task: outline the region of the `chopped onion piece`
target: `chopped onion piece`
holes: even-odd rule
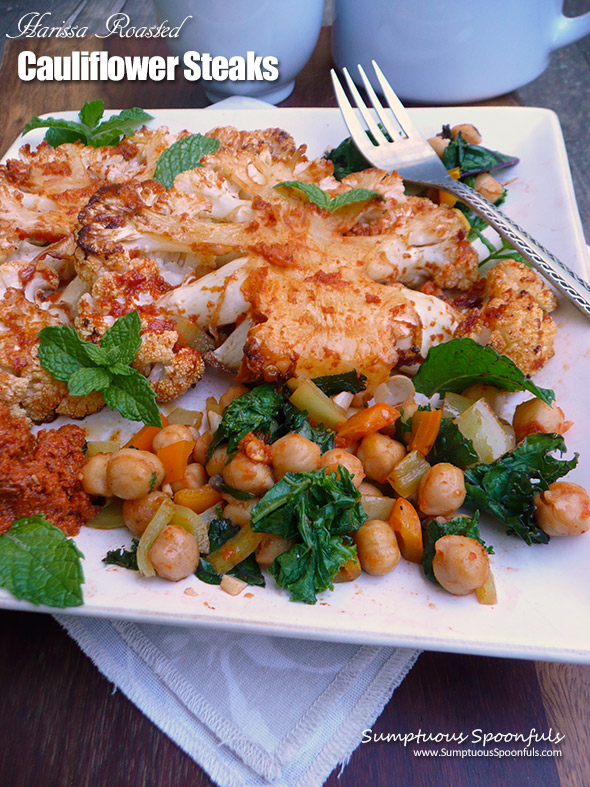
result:
[[[413,382],[406,375],[395,375],[386,382],[381,384],[375,389],[374,398],[376,402],[384,402],[393,406],[399,405],[403,403],[408,399],[414,396],[415,392],[415,388]]]
[[[246,582],[238,578],[225,573],[221,579],[220,588],[230,595],[237,596],[248,586]]]
[[[383,496],[363,495],[361,498],[361,505],[367,516],[367,520],[380,519],[378,520],[388,521],[395,502],[393,498]]]
[[[341,407],[346,411],[350,407],[355,395],[350,392],[344,391],[332,397],[332,401]]]
[[[85,455],[87,460],[100,453],[114,453],[121,447],[120,443],[116,441],[90,441],[86,443],[87,449]]]
[[[193,535],[196,539],[199,547],[199,553],[209,553],[208,525],[199,514],[193,512],[190,508],[176,504],[174,514],[170,522],[183,528]]]
[[[168,416],[169,424],[177,424],[189,426],[192,426],[198,429],[201,424],[203,416],[202,412],[176,407]]]
[[[495,581],[491,570],[485,584],[475,590],[477,599],[480,604],[489,605],[497,604],[497,595]]]
[[[211,336],[197,324],[186,317],[181,317],[178,321],[176,327],[178,332],[187,344],[187,345],[203,354],[214,349],[215,343]]]
[[[442,418],[454,418],[461,414],[473,404],[472,400],[462,395],[451,392],[447,392],[444,397],[443,401],[442,414]]]
[[[156,513],[150,521],[140,539],[137,550],[137,563],[140,574],[147,577],[152,577],[157,574],[148,556],[151,549],[154,543],[158,537],[171,520],[175,512],[175,504],[170,500],[165,498],[162,502]]]
[[[214,397],[208,397],[206,400],[206,412],[210,431],[214,434],[221,423],[222,417],[222,409],[220,405]]]
[[[222,575],[228,572],[255,551],[266,534],[259,532],[254,532],[249,525],[245,525],[238,533],[223,544],[215,551],[209,554],[208,559],[217,574]]]
[[[289,401],[298,409],[307,411],[309,419],[313,425],[322,424],[331,429],[336,429],[344,424],[347,419],[344,409],[337,404],[325,394],[320,389],[311,379],[306,379],[297,386]]]
[[[125,526],[122,513],[122,500],[114,499],[107,503],[96,516],[87,522],[87,527],[95,529],[112,529],[121,528]]]

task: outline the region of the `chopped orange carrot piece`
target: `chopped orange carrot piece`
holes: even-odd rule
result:
[[[392,424],[399,418],[400,414],[393,406],[383,402],[379,402],[352,415],[337,431],[336,446],[341,447],[345,447],[367,435],[378,431]]]
[[[166,483],[172,483],[181,480],[185,473],[188,461],[188,459],[191,455],[195,446],[195,441],[191,440],[180,440],[163,447],[156,452],[157,456],[163,464],[166,474]]]
[[[206,484],[198,489],[188,488],[179,490],[174,497],[174,502],[182,506],[189,508],[196,513],[200,514],[223,500],[221,493],[216,490],[208,484]]]
[[[396,534],[399,547],[403,557],[410,562],[417,563],[421,562],[423,554],[423,542],[421,525],[419,517],[413,505],[408,501],[400,497],[395,502],[388,522]]]
[[[415,413],[412,419],[412,429],[410,442],[408,446],[409,451],[416,450],[424,456],[428,454],[434,445],[440,429],[442,414],[442,410],[423,410]]]
[[[458,199],[453,195],[443,190],[439,190],[438,194],[438,198],[439,204],[444,204],[450,207],[454,207]],[[461,175],[460,167],[455,167],[448,170],[448,174],[455,180],[459,180]]]

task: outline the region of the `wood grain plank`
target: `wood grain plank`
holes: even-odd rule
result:
[[[2,611],[0,615],[0,691],[3,698],[0,726],[2,742],[0,749],[0,782],[11,787],[47,787],[113,785],[173,787],[209,787],[212,783],[199,767],[160,731],[119,692],[115,693],[89,660],[51,617],[46,615]]]
[[[542,698],[549,724],[566,737],[559,747],[563,755],[554,760],[560,779],[561,787],[578,787],[590,783],[590,726],[588,722],[588,713],[590,706],[590,666],[580,666],[542,662],[537,662],[536,669]]]

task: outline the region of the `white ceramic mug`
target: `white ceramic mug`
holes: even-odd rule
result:
[[[168,21],[174,27],[190,16],[182,26],[179,38],[165,39],[173,53],[183,57],[188,50],[230,58],[236,56],[246,57],[248,51],[263,57],[277,57],[279,76],[275,81],[209,81],[203,83],[208,97],[215,101],[234,95],[250,96],[277,104],[293,91],[295,77],[308,61],[313,51],[321,29],[324,0],[154,0],[158,22]]]
[[[590,33],[590,11],[573,19],[562,15],[562,0],[404,0],[336,0],[332,45],[334,60],[340,68],[346,66],[356,82],[358,75],[357,64],[361,63],[370,74],[372,58],[377,61],[401,99],[422,103],[443,104],[477,101],[511,91],[531,81],[544,71],[552,51],[575,41]]]

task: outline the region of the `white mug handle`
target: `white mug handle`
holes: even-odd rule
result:
[[[556,20],[551,43],[551,50],[555,50],[574,42],[580,39],[586,35],[590,34],[590,11],[575,17],[570,17],[560,14]]]

